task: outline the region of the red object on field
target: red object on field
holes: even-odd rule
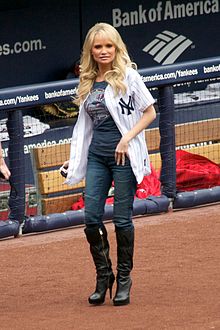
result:
[[[136,197],[141,198],[139,199],[144,199],[151,195],[152,196],[160,196],[161,194],[161,185],[157,172],[156,172],[151,163],[151,174],[147,176],[144,176],[144,178],[141,183],[137,185]]]
[[[182,150],[178,150],[176,153],[176,178],[177,190],[182,191],[191,191],[199,189],[205,189],[220,185],[220,166],[212,161],[205,157]]]
[[[71,209],[74,210],[78,210],[83,208],[84,206],[84,200],[82,196],[81,196],[78,201],[72,204]]]

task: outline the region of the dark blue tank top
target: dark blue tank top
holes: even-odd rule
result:
[[[116,125],[105,103],[104,94],[107,83],[104,81],[100,82],[95,82],[89,96],[85,102],[85,108],[92,120],[94,125],[93,130],[93,137],[90,146],[89,150],[94,153],[99,155],[106,156],[114,156],[115,151],[116,147],[119,142],[121,138],[121,134]]]

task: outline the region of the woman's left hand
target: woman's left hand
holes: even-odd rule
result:
[[[123,136],[117,146],[115,152],[115,158],[117,165],[125,165],[125,161],[127,155],[129,158],[128,151],[129,142],[141,132],[146,128],[147,128],[152,121],[156,118],[156,113],[155,109],[153,105],[149,105],[144,111],[142,116],[138,122],[134,125],[134,127]]]
[[[124,166],[125,164],[126,155],[128,158],[128,149],[129,143],[125,137],[122,137],[116,148],[115,153],[115,160],[117,165],[121,165]]]

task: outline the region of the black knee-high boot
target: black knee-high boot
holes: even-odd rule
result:
[[[133,267],[134,240],[134,228],[132,228],[116,230],[117,250],[117,287],[115,296],[113,300],[114,305],[117,306],[126,305],[130,303],[130,291],[132,283],[131,276],[130,278],[130,273]]]
[[[112,270],[112,264],[109,255],[109,244],[107,238],[107,233],[106,229],[103,225],[101,228],[97,227],[93,228],[86,228],[85,233],[88,241],[90,245],[90,251],[92,255],[94,263],[96,267],[96,271],[97,275],[96,280],[96,288],[94,293],[88,299],[90,304],[100,304],[104,303],[107,290],[109,289],[110,294],[110,298],[112,298],[112,287],[115,280],[115,277]]]

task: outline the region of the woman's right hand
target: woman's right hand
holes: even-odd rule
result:
[[[62,166],[63,168],[68,169],[69,165],[69,160],[68,160],[64,162]]]
[[[66,178],[68,173],[69,161],[65,161],[61,167],[60,170],[60,174],[64,177]]]
[[[8,180],[11,174],[3,158],[1,158],[0,161],[0,172],[5,180]]]

